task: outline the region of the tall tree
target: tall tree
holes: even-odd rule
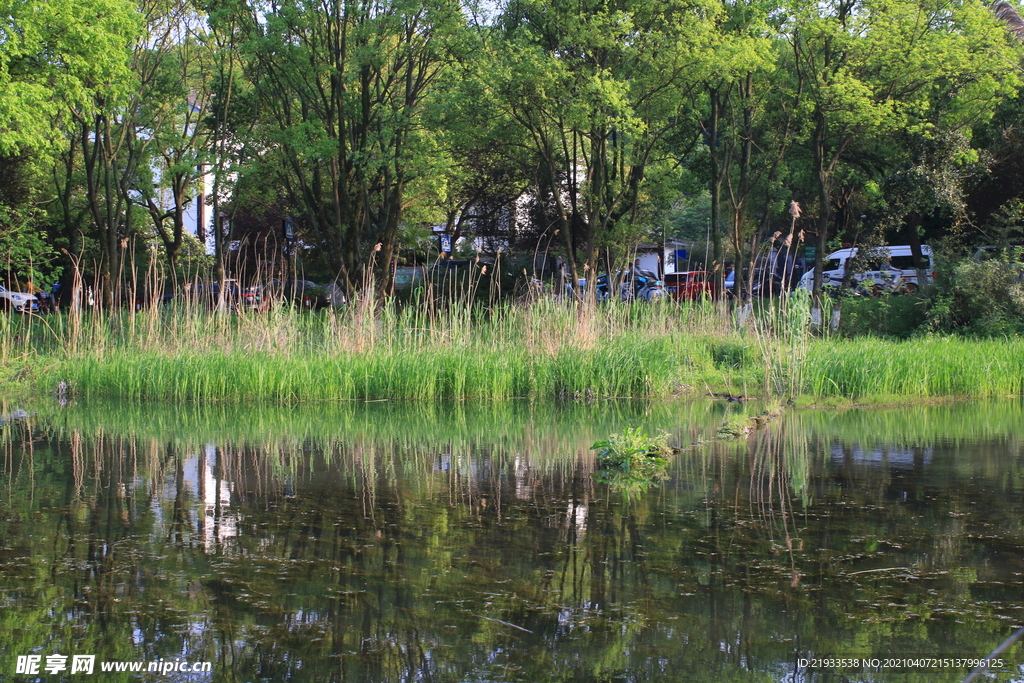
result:
[[[35,202],[36,178],[52,159],[61,153],[66,142],[61,133],[72,112],[91,108],[100,94],[121,92],[129,76],[128,65],[129,47],[138,30],[138,21],[132,3],[119,0],[54,0],[50,2],[0,2],[0,123],[0,154],[4,167],[4,187],[0,197],[0,255],[25,254],[28,259],[39,259],[46,241],[25,210]]]
[[[793,7],[793,30],[789,33],[793,73],[805,95],[804,139],[808,148],[817,195],[817,250],[813,293],[815,311],[820,311],[822,261],[832,229],[836,172],[856,142],[906,131],[927,133],[934,125],[927,115],[935,99],[945,98],[944,116],[963,116],[979,109],[991,108],[998,95],[1007,93],[1015,78],[1012,66],[992,57],[1007,50],[1007,35],[984,5],[964,0],[834,0],[826,2],[800,2]]]
[[[449,47],[465,21],[456,0],[370,2],[363,0],[288,0],[270,5],[252,5],[248,24],[254,57],[249,74],[266,111],[265,150],[278,159],[281,178],[305,228],[328,256],[333,271],[352,288],[368,263],[389,264],[394,255],[409,187],[418,179],[422,134],[419,124],[425,96],[447,64]]]
[[[99,246],[99,283],[106,305],[114,304],[120,295],[123,255],[138,230],[136,209],[153,195],[153,166],[161,158],[161,143],[167,141],[168,128],[180,124],[179,114],[188,104],[188,86],[179,81],[182,72],[173,66],[188,38],[188,24],[193,13],[188,0],[147,0],[138,7],[143,29],[132,45],[129,77],[122,80],[120,89],[96,94],[90,102],[72,109],[74,123],[68,134],[73,140],[70,149],[78,154],[60,182],[74,182],[76,168],[80,171],[86,210],[95,240]],[[176,243],[165,239],[171,261],[176,257]]]
[[[650,179],[660,162],[668,161],[667,139],[690,121],[694,90],[712,66],[714,5],[642,0],[618,0],[614,2],[565,2],[561,0],[531,0],[507,4],[500,25],[505,31],[493,45],[494,63],[481,77],[492,87],[504,118],[523,129],[538,164],[535,173],[537,192],[552,210],[574,281],[585,269],[596,271],[599,248],[614,246],[615,237],[629,231],[632,243],[638,240],[637,224],[643,210]]]
[[[175,272],[186,231],[185,218],[190,205],[195,209],[198,236],[205,238],[203,191],[200,185],[212,155],[213,139],[206,125],[210,107],[216,45],[206,39],[206,17],[184,4],[174,15],[173,35],[167,46],[169,52],[156,63],[151,86],[142,102],[141,116],[136,125],[141,133],[127,138],[129,154],[145,160],[137,166],[138,178],[130,199],[148,213],[155,235],[162,245],[171,273]],[[136,152],[133,147],[143,147],[143,151]]]
[[[738,293],[744,289],[744,271],[742,265],[753,260],[746,252],[749,209],[755,187],[778,167],[790,137],[790,121],[792,109],[776,98],[773,105],[781,105],[778,120],[770,119],[767,131],[760,119],[770,109],[764,105],[765,95],[772,95],[771,87],[759,92],[762,81],[768,81],[778,57],[776,47],[770,37],[778,32],[769,19],[774,6],[756,2],[725,3],[717,18],[717,66],[705,83],[707,103],[705,107],[706,116],[701,122],[708,151],[713,274],[716,281],[715,292],[724,293],[723,270],[726,253],[723,237],[728,236],[735,263],[735,288]],[[723,232],[721,218],[723,193],[730,207],[729,228]],[[755,165],[755,155],[762,157],[764,163]],[[769,140],[782,142],[769,145]]]
[[[0,16],[4,17],[0,32],[0,154],[30,152],[37,155],[58,150],[62,142],[57,124],[68,116],[68,107],[87,107],[96,95],[121,88],[128,75],[128,48],[138,30],[138,22],[132,3],[121,0],[55,0],[29,3],[6,0],[0,3]]]

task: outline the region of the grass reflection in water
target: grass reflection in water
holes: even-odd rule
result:
[[[727,417],[720,403],[657,405],[434,407],[411,411],[389,406],[272,411],[197,408],[173,413],[109,406],[79,407],[4,426],[0,478],[0,588],[3,667],[27,653],[97,654],[100,658],[213,660],[215,681],[784,681],[955,681],[967,670],[809,672],[795,669],[797,657],[983,656],[1023,620],[1019,580],[1024,572],[1022,412],[1018,403],[846,412],[793,412],[745,441],[711,444],[672,456],[665,481],[628,500],[594,479],[593,442],[628,426],[671,430],[673,445],[685,447],[712,434]]]

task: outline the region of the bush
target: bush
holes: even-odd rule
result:
[[[958,332],[979,336],[1011,336],[1024,332],[1024,285],[1019,264],[1000,260],[977,261],[973,260],[965,260],[951,264],[938,281],[934,300],[928,315],[927,325],[933,331]]]

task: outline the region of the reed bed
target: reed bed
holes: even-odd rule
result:
[[[126,312],[6,319],[0,326],[1,362],[9,376],[29,377],[38,390],[51,391],[59,385],[84,398],[109,397],[139,401],[268,401],[290,403],[317,401],[564,399],[586,400],[728,393],[755,396],[836,397],[855,401],[868,397],[923,398],[1020,396],[1024,390],[1024,341],[923,337],[906,340],[819,338],[809,330],[803,304],[765,308],[742,321],[711,303],[644,305],[578,305],[556,299],[498,306],[356,306],[312,313],[281,307],[264,314],[233,314],[186,306]]]
[[[816,397],[839,397],[855,399],[867,396],[919,397],[928,398],[953,397],[987,398],[1019,396],[1024,392],[1024,342],[1019,339],[972,339],[953,337],[922,337],[904,341],[894,341],[870,338],[818,340],[812,344],[803,363],[804,393]]]
[[[64,381],[78,396],[171,401],[233,401],[266,400],[281,402],[357,400],[488,400],[526,397],[584,399],[669,396],[747,381],[739,367],[725,367],[714,358],[716,332],[694,312],[682,316],[674,306],[580,306],[544,300],[531,304],[498,308],[456,307],[443,311],[387,305],[371,311],[358,307],[312,313],[282,308],[267,314],[222,314],[185,308],[151,312],[45,319],[28,323],[23,335],[33,338],[37,385],[51,388]]]

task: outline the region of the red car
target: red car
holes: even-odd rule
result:
[[[711,279],[712,275],[709,271],[688,271],[676,273],[666,273],[663,278],[666,290],[675,301],[686,301],[699,300],[703,297],[714,298],[714,285]]]

